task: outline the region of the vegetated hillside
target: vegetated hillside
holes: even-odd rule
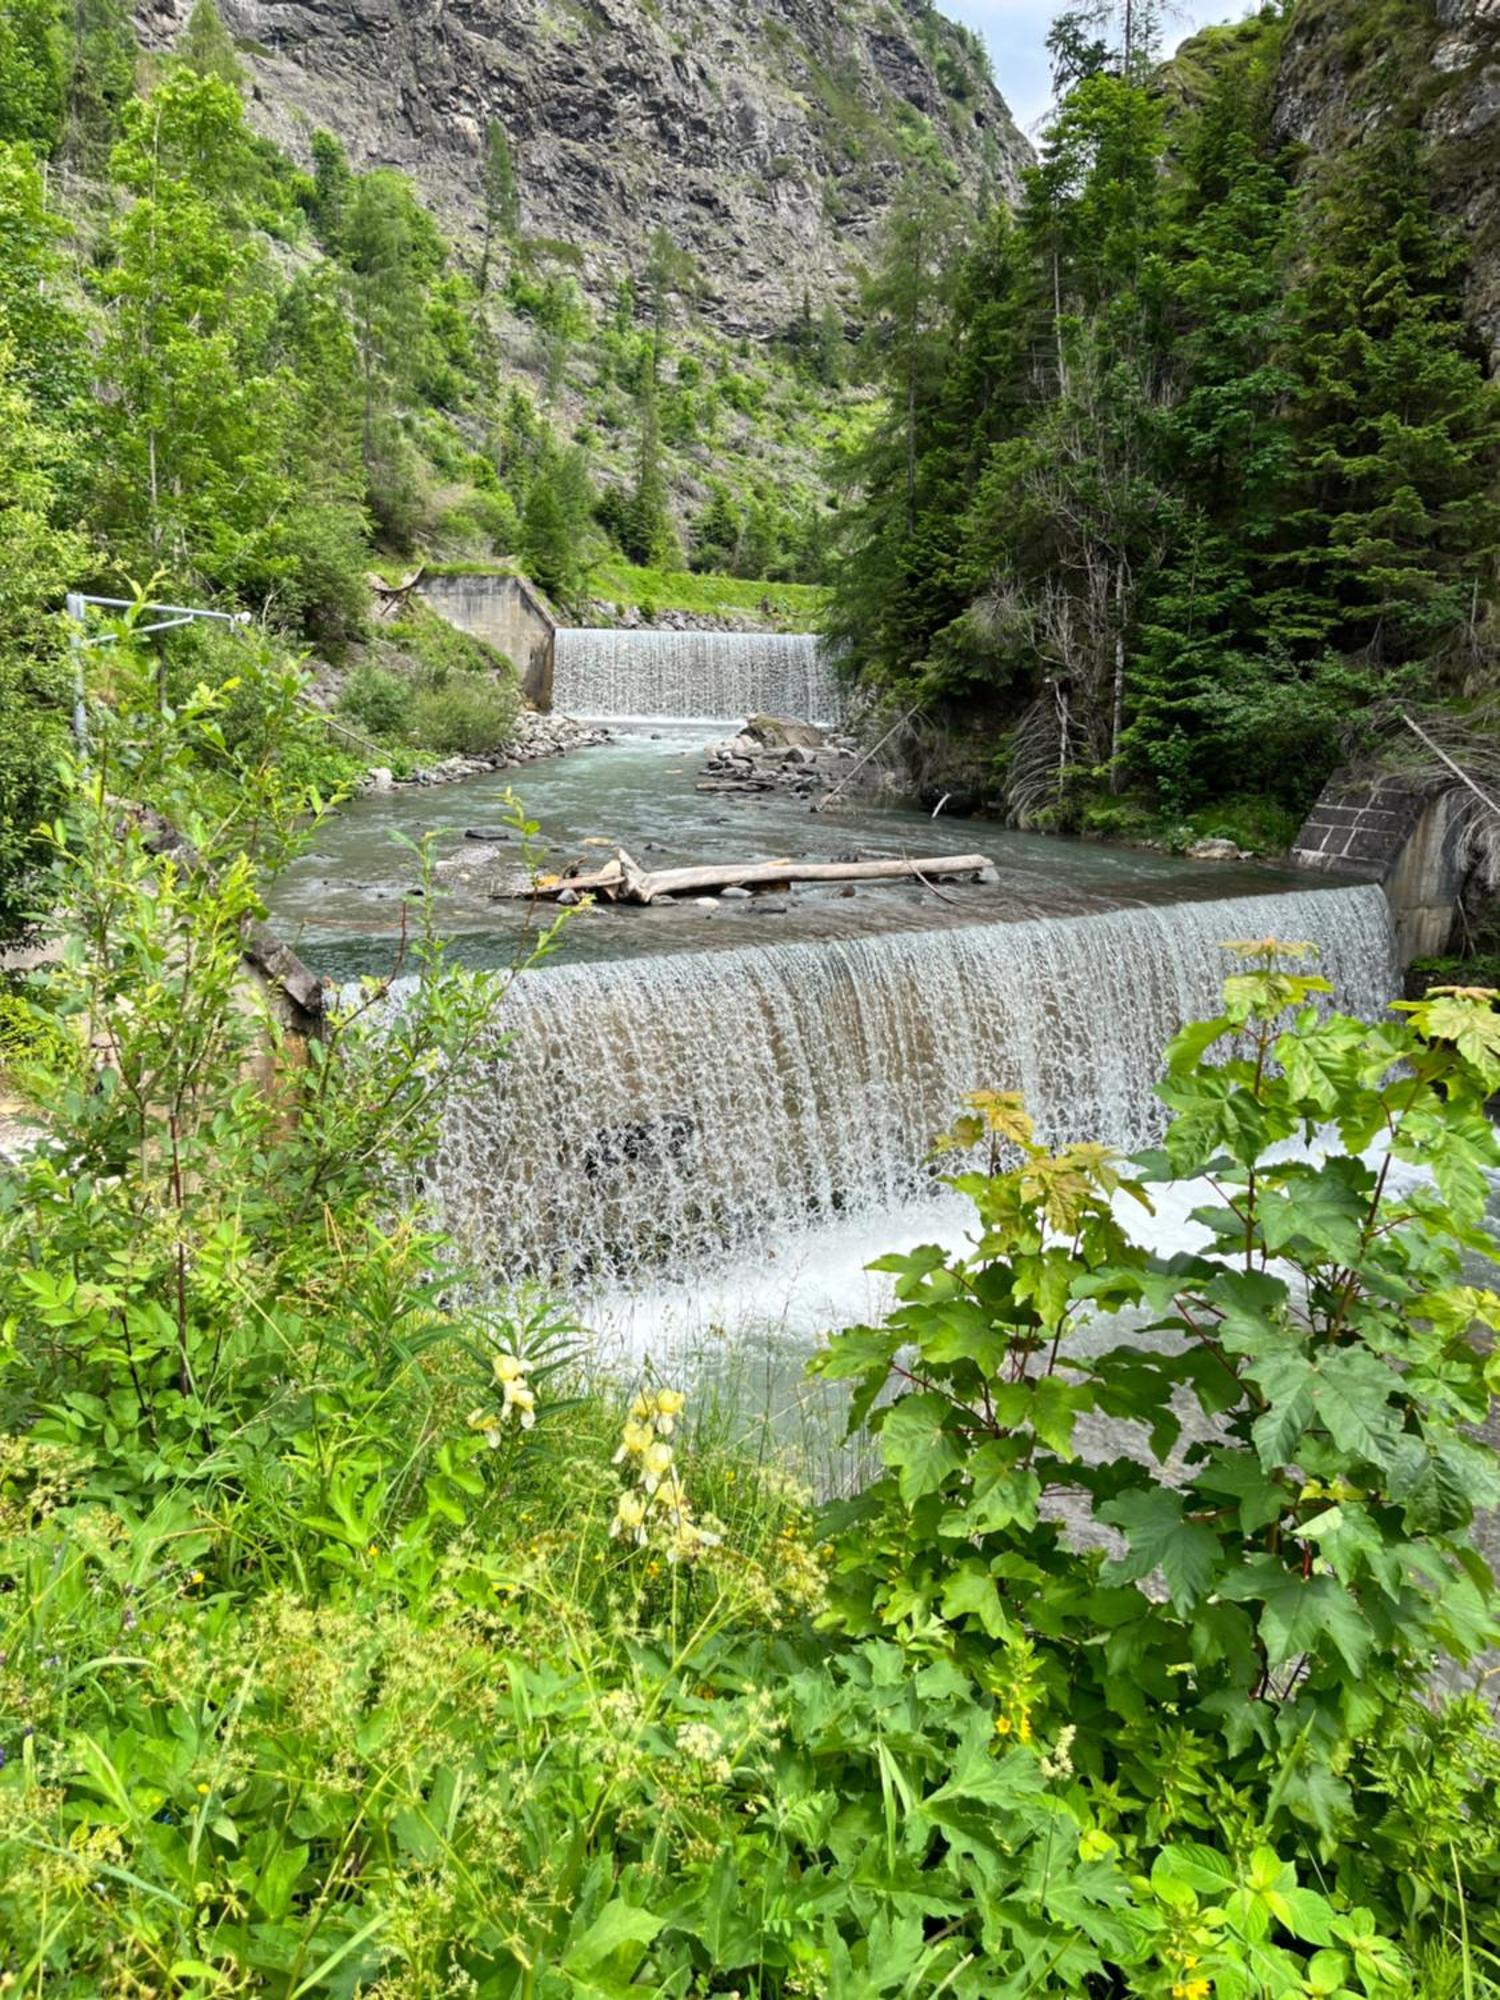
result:
[[[223,14],[252,72],[251,120],[304,163],[316,128],[335,133],[357,167],[395,165],[410,174],[448,226],[478,236],[483,229],[485,134],[495,120],[505,129],[514,158],[523,231],[552,241],[597,297],[611,295],[622,274],[641,274],[651,233],[662,228],[698,263],[709,317],[728,332],[781,333],[810,291],[816,305],[845,288],[906,170],[918,163],[953,181],[971,201],[1014,195],[1030,152],[991,81],[979,43],[920,0],[782,0],[743,6],[700,0],[378,0],[354,7],[337,0],[229,0]],[[186,19],[192,0],[154,0],[139,16],[149,46],[169,47]]]
[[[1494,7],[1434,10],[1427,0],[1304,0],[1197,36],[1165,70],[1096,36],[1092,11],[1063,17],[1064,96],[1016,215],[973,222],[930,190],[891,234],[872,297],[888,395],[858,459],[834,582],[832,621],[855,671],[919,717],[933,789],[964,789],[1025,823],[1186,839],[1199,830],[1275,844],[1339,762],[1407,742],[1403,710],[1495,746],[1500,540],[1500,396],[1493,376],[1498,83]]]
[[[1470,316],[1488,344],[1492,362],[1500,365],[1500,4],[1495,0],[1427,0],[1420,6],[1365,0],[1300,0],[1287,35],[1277,81],[1274,124],[1278,138],[1306,145],[1316,155],[1331,156],[1377,128],[1399,124],[1416,129],[1424,142],[1439,210],[1461,234],[1467,252],[1466,301]]]

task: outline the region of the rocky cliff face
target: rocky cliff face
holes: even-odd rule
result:
[[[1470,252],[1469,297],[1472,319],[1500,370],[1500,0],[1299,0],[1284,42],[1275,102],[1278,135],[1326,153],[1357,141],[1360,133],[1388,118],[1416,119],[1430,144],[1442,205],[1460,228]]]
[[[409,173],[454,228],[474,227],[479,210],[480,151],[487,120],[502,120],[517,160],[526,232],[576,247],[586,279],[602,293],[641,258],[652,230],[662,225],[699,260],[709,313],[730,332],[763,333],[786,326],[808,290],[816,306],[860,258],[909,163],[939,159],[969,195],[1013,196],[1030,150],[962,32],[932,13],[922,0],[404,0],[223,0],[222,10],[253,71],[252,117],[298,158],[319,125],[339,136],[356,166],[393,165]],[[147,45],[168,46],[189,13],[191,0],[147,0],[138,25]]]

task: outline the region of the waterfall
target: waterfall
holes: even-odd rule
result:
[[[1232,938],[1312,939],[1344,1009],[1374,1017],[1395,990],[1389,910],[1378,887],[1305,890],[826,942],[763,946],[538,970],[516,981],[503,1011],[507,1046],[478,1060],[451,1100],[433,1187],[448,1229],[480,1264],[511,1276],[532,1268],[596,1277],[690,1271],[721,1254],[755,1252],[793,1230],[896,1207],[929,1187],[923,1160],[931,1136],[951,1122],[965,1093],[981,1088],[1021,1091],[1046,1140],[1095,1139],[1128,1151],[1159,1134],[1163,1116],[1152,1092],[1165,1042],[1184,1021],[1215,1013]]]
[[[843,707],[841,692],[814,635],[560,628],[555,639],[553,702],[563,712],[590,716],[730,720],[767,712],[822,723],[837,722]]]

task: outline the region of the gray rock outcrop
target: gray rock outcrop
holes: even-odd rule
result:
[[[473,238],[479,222],[481,153],[488,120],[501,120],[516,156],[525,232],[576,247],[585,281],[601,297],[642,260],[652,231],[663,226],[697,259],[706,285],[705,310],[724,330],[759,335],[785,330],[810,290],[815,307],[864,254],[908,164],[936,140],[969,196],[1014,196],[1031,151],[963,33],[915,0],[770,0],[747,6],[715,0],[224,0],[222,11],[252,74],[251,120],[301,160],[317,127],[338,135],[358,168],[392,164],[410,174],[448,225]],[[187,18],[192,0],[145,0],[137,22],[147,46],[169,46]]]

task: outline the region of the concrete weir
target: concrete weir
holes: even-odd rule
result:
[[[1465,839],[1466,797],[1459,789],[1390,773],[1366,780],[1336,772],[1311,811],[1293,847],[1291,859],[1300,867],[1381,884],[1391,905],[1398,965],[1404,968],[1416,958],[1445,952],[1466,874]]]
[[[552,707],[555,635],[560,621],[540,591],[523,576],[494,573],[454,574],[426,574],[418,587],[423,601],[451,624],[493,646],[511,659],[526,695],[536,708],[546,711]]]

